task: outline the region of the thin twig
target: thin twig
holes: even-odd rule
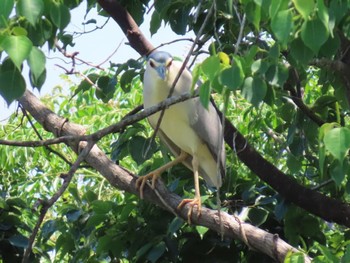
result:
[[[234,55],[237,55],[239,50],[239,47],[241,43],[243,37],[243,33],[245,26],[246,16],[245,12],[242,19],[242,21],[240,23],[240,29],[238,37],[236,43],[235,48]]]
[[[38,135],[41,141],[29,141],[23,142],[4,140],[0,140],[0,145],[16,146],[27,147],[40,147],[54,144],[65,143],[67,144],[72,141],[87,141],[91,140],[98,141],[109,134],[119,132],[125,128],[125,127],[143,119],[174,104],[196,97],[198,94],[185,93],[180,96],[168,98],[160,103],[138,113],[135,112],[139,111],[143,106],[139,106],[125,116],[122,120],[115,124],[106,127],[89,135],[79,135],[75,136],[73,135],[61,136],[54,139],[43,140],[39,133]]]
[[[64,175],[64,182],[55,194],[47,201],[42,202],[42,209],[41,207],[39,218],[28,241],[28,246],[25,251],[22,261],[22,263],[27,263],[29,259],[30,253],[31,253],[33,244],[36,236],[42,223],[49,208],[60,198],[67,188],[73,177],[73,176],[79,167],[81,162],[83,162],[90,151],[95,144],[95,141],[89,141],[82,151],[79,155],[77,159],[73,164],[67,174]]]

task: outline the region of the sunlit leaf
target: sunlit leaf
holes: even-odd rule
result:
[[[27,59],[32,49],[32,42],[25,36],[7,36],[1,43],[2,48],[3,48],[12,60],[19,70],[21,70],[21,65],[25,59]]]
[[[211,80],[212,80],[220,68],[220,61],[219,57],[215,56],[211,56],[204,60],[201,66],[202,72]]]
[[[219,83],[226,86],[229,90],[233,91],[239,88],[242,84],[244,80],[244,74],[241,63],[235,61],[232,66],[221,71],[219,75]]]
[[[306,46],[310,48],[314,53],[317,53],[322,45],[326,42],[329,35],[329,31],[319,19],[315,19],[313,20],[309,20],[304,22],[301,30],[301,37]]]
[[[161,21],[162,21],[159,13],[155,10],[152,15],[150,23],[150,31],[151,35],[155,34],[157,32],[161,25]]]
[[[258,77],[249,77],[245,79],[242,90],[242,94],[248,102],[252,103],[254,106],[258,107],[259,105],[263,100],[265,96],[267,91],[267,87],[265,81]]]
[[[61,30],[62,30],[67,26],[70,21],[70,12],[66,5],[60,3],[54,2],[51,4],[50,15],[50,16],[54,24]]]
[[[33,78],[36,80],[38,80],[45,70],[46,60],[44,53],[39,49],[37,47],[33,47],[31,50],[31,51],[28,58],[28,62],[32,75],[33,73]]]
[[[18,0],[17,6],[17,11],[19,15],[23,16],[34,26],[35,26],[39,18],[42,14],[44,10],[44,4],[43,0]]]
[[[292,14],[290,10],[282,10],[284,11],[279,11],[273,18],[271,22],[271,26],[273,31],[277,38],[283,45],[287,44],[291,31],[293,27]]]
[[[0,26],[2,26],[6,25],[7,22],[8,24],[8,20],[7,20],[14,6],[14,0],[2,0],[1,4],[0,13]]]
[[[295,6],[298,11],[303,17],[306,20],[310,14],[314,9],[315,4],[314,1],[315,0],[293,0],[293,2]]]
[[[350,131],[349,129],[344,127],[339,127],[341,128],[336,128],[329,130],[326,134],[325,132],[324,138],[323,140],[326,148],[335,158],[342,162],[344,158],[350,147]]]
[[[207,109],[208,109],[208,107],[210,99],[210,95],[211,91],[210,83],[211,82],[207,81],[200,86],[199,95],[200,100],[203,106]]]

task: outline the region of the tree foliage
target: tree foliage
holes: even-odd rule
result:
[[[84,77],[79,84],[72,84],[68,94],[57,88],[43,100],[50,109],[74,123],[85,125],[88,134],[118,122],[138,105],[142,105],[142,90],[143,60],[129,60],[119,64],[111,63],[109,69],[92,68],[83,73],[74,71],[75,53],[68,55],[66,49],[74,49],[74,37],[65,30],[71,19],[71,11],[79,5],[86,4],[86,13],[97,8],[99,16],[111,16],[128,35],[131,46],[143,55],[150,51],[145,40],[135,43],[132,38],[141,36],[128,29],[121,11],[112,8],[114,3],[128,11],[138,25],[142,24],[146,13],[151,13],[150,32],[155,35],[163,25],[168,25],[178,36],[193,31],[198,39],[191,55],[195,64],[192,68],[194,81],[202,80],[199,95],[204,106],[208,104],[211,94],[231,125],[226,125],[227,159],[227,175],[220,193],[223,211],[279,236],[291,245],[305,252],[317,262],[350,262],[349,204],[350,199],[349,162],[350,135],[349,120],[350,88],[350,36],[349,1],[341,0],[268,0],[212,1],[160,0],[106,1],[2,0],[0,11],[0,94],[9,104],[21,97],[29,86],[40,90],[45,81],[46,73],[44,49],[60,52],[71,60],[73,70],[66,70],[67,75],[76,74]],[[63,195],[48,211],[37,235],[30,257],[30,261],[117,262],[149,261],[154,262],[218,262],[272,262],[269,257],[251,248],[248,242],[224,237],[200,225],[189,225],[180,218],[126,191],[114,188],[87,163],[82,163]],[[0,259],[4,262],[17,262],[21,260],[46,201],[57,193],[77,155],[67,143],[38,148],[0,145]],[[144,120],[102,138],[97,144],[118,165],[137,174],[145,174],[171,159],[166,147],[151,140],[152,132]],[[1,126],[0,137],[12,142],[46,140],[60,135],[50,133],[40,120],[33,119],[22,105],[20,114],[11,117],[7,124]],[[192,174],[184,167],[180,165],[171,169],[163,178],[168,189],[183,197],[193,195]],[[201,190],[205,206],[217,210],[215,194],[203,184]],[[290,252],[284,262],[299,262],[304,255]],[[23,75],[25,64],[29,67],[29,84]],[[196,61],[197,55],[206,54],[205,60]],[[340,206],[325,206],[326,203]],[[95,20],[85,22],[94,24]]]

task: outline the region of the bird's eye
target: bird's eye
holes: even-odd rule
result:
[[[170,60],[167,65],[167,67],[170,67],[172,64],[172,60]]]
[[[150,65],[153,69],[155,66],[155,65],[153,61],[151,59],[150,61]]]

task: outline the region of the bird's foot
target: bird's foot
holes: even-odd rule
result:
[[[146,175],[142,176],[140,176],[136,181],[136,188],[139,190],[140,194],[140,198],[143,199],[143,195],[144,187],[147,181],[150,179],[152,180],[151,183],[151,188],[154,189],[155,189],[155,183],[159,175],[160,174],[152,172]]]
[[[201,213],[201,201],[200,197],[196,197],[193,199],[183,199],[180,203],[177,208],[178,210],[183,209],[181,208],[187,204],[190,206],[188,212],[187,217],[189,225],[190,223],[191,225],[191,221],[193,210],[193,208],[196,204],[197,206],[197,219],[200,217]]]

